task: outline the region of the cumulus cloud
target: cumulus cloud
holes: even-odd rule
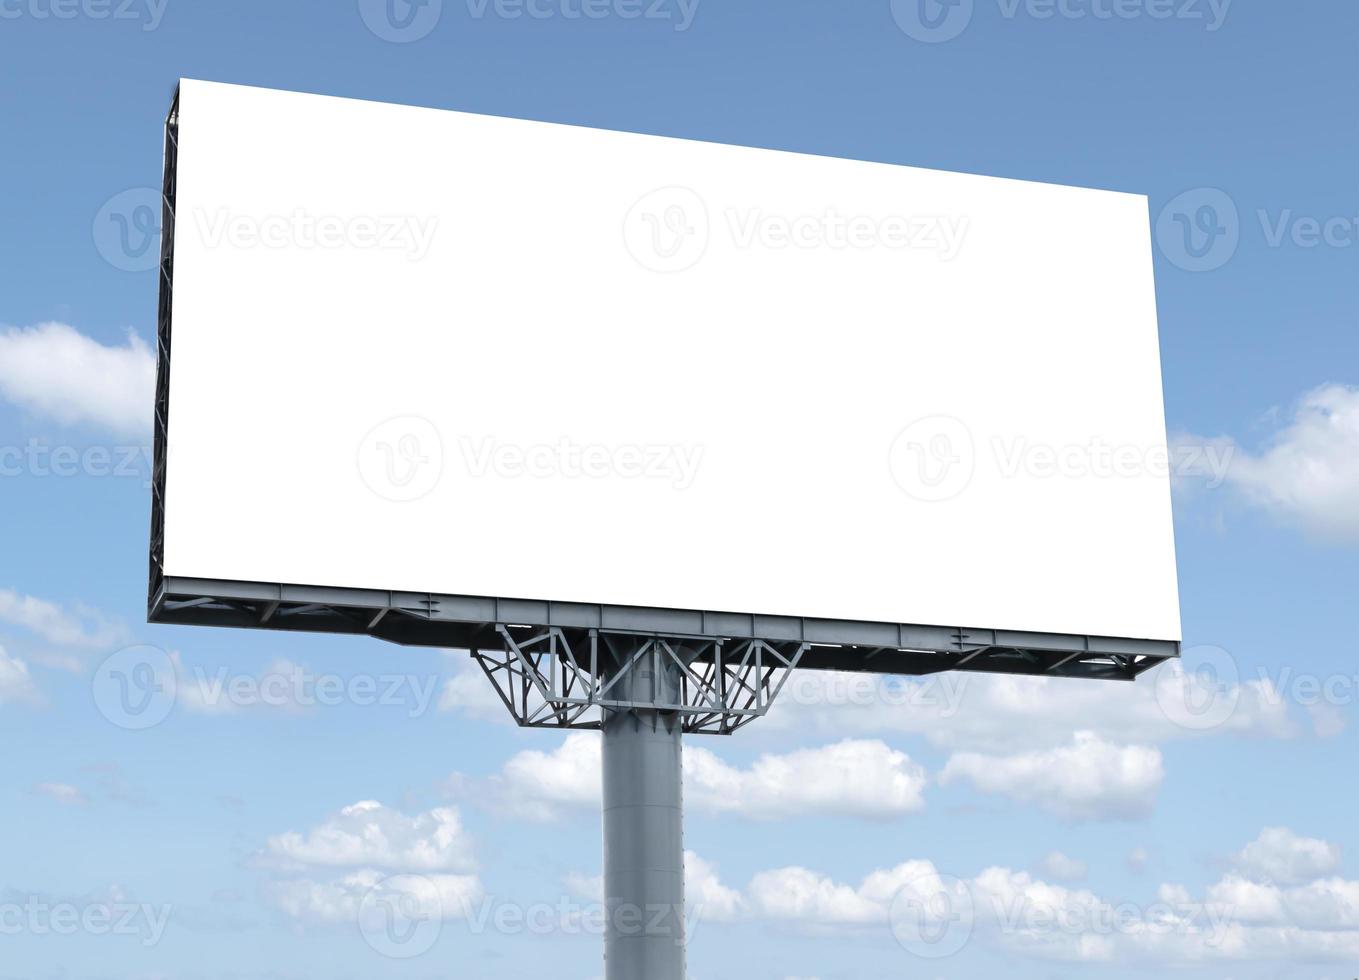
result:
[[[440,693],[438,707],[440,711],[458,712],[476,720],[512,724],[512,718],[482,670],[466,651],[452,651],[448,654],[454,661],[454,673],[445,683]]]
[[[1252,502],[1318,536],[1359,543],[1359,425],[1359,388],[1331,383],[1306,393],[1260,455],[1253,455],[1238,448],[1227,476]]]
[[[684,857],[685,879],[685,902],[694,917],[707,921],[725,922],[734,920],[744,913],[745,900],[738,890],[728,887],[721,882],[718,867],[704,860],[692,851],[686,851]]]
[[[494,803],[514,816],[535,821],[551,821],[573,808],[597,810],[600,804],[602,789],[601,747],[599,737],[592,733],[576,732],[568,735],[557,749],[551,751],[527,750],[516,754],[505,764],[500,773],[489,780],[490,796]]]
[[[782,755],[762,754],[748,770],[730,766],[710,751],[697,746],[684,749],[685,801],[713,813],[732,813],[759,819],[775,819],[807,814],[829,814],[867,818],[893,818],[924,809],[925,770],[906,755],[879,741],[847,740],[820,748],[798,750]]]
[[[1287,885],[1296,884],[1332,873],[1340,867],[1342,851],[1339,845],[1321,839],[1303,837],[1284,827],[1270,827],[1264,829],[1258,838],[1245,846],[1233,859],[1234,868],[1251,879]]]
[[[127,641],[126,627],[107,619],[96,611],[80,604],[67,606],[0,587],[0,621],[19,627],[52,644],[64,647],[93,649],[106,648]]]
[[[863,736],[888,733],[918,735],[945,749],[991,752],[1054,748],[1068,743],[1076,730],[1097,729],[1108,739],[1127,744],[1154,744],[1178,739],[1219,735],[1289,739],[1298,733],[1288,702],[1267,679],[1223,678],[1213,694],[1225,706],[1212,727],[1185,726],[1163,696],[1182,687],[1187,698],[1205,681],[1174,661],[1131,684],[1097,683],[1079,679],[954,672],[911,678],[855,673],[798,671],[789,680],[767,718],[751,730],[755,739],[790,731]],[[1166,682],[1159,682],[1163,672],[1172,674]]]
[[[884,909],[852,886],[835,882],[829,877],[801,867],[794,866],[755,874],[747,889],[748,902],[757,916],[770,919],[801,922],[824,926],[831,925],[867,925],[884,919]]]
[[[1045,856],[1040,866],[1040,870],[1050,878],[1061,881],[1076,881],[1083,880],[1087,875],[1088,867],[1085,862],[1070,857],[1059,851],[1053,851]]]
[[[1152,809],[1164,775],[1161,752],[1148,746],[1123,746],[1107,741],[1093,732],[1078,732],[1068,746],[1002,756],[964,751],[951,756],[939,777],[942,784],[966,779],[981,792],[1004,795],[1023,803],[1036,805],[1070,821],[1137,818],[1147,815]]]
[[[286,869],[315,868],[374,868],[403,872],[469,872],[475,869],[472,844],[455,807],[442,807],[411,816],[374,801],[362,801],[345,807],[305,833],[291,831],[270,837],[259,856],[264,864]]]
[[[1089,888],[1074,888],[1006,867],[990,866],[972,877],[960,878],[944,873],[928,860],[910,860],[872,872],[853,885],[799,865],[759,873],[741,890],[722,886],[734,918],[778,923],[808,934],[891,935],[908,945],[914,937],[963,930],[959,938],[1000,952],[1042,961],[1157,966],[1216,963],[1351,961],[1359,954],[1359,882],[1324,876],[1289,887],[1253,881],[1231,872],[1196,897],[1182,885],[1162,884],[1147,903],[1105,898]]]
[[[877,741],[850,741],[778,755],[763,754],[748,769],[732,766],[707,749],[690,744],[684,748],[683,769],[685,803],[702,812],[733,814],[753,819],[777,819],[815,813],[871,819],[892,818],[923,809],[926,771],[905,754]],[[522,818],[541,821],[556,819],[572,808],[595,809],[600,805],[602,780],[599,736],[592,733],[572,733],[552,752],[529,750],[516,754],[489,783],[490,795],[502,809]],[[455,775],[453,785],[463,785],[467,780]]]
[[[42,700],[33,682],[26,662],[10,655],[0,646],[0,704],[17,703],[37,704]]]
[[[155,358],[152,349],[134,333],[130,332],[124,345],[106,346],[65,324],[53,322],[27,328],[0,329],[0,395],[21,409],[66,425],[93,424],[119,435],[144,436],[151,428],[155,378]]]
[[[319,925],[352,926],[363,921],[366,915],[379,920],[384,908],[391,908],[394,901],[404,903],[396,907],[417,909],[420,918],[469,919],[486,894],[476,876],[443,874],[421,875],[408,874],[390,876],[373,869],[362,869],[333,880],[288,879],[268,882],[261,888],[267,899],[284,914],[301,922]],[[377,928],[384,924],[376,920]]]
[[[1157,744],[1173,740],[1219,736],[1279,739],[1296,738],[1303,729],[1293,715],[1295,708],[1269,677],[1247,677],[1231,671],[1210,681],[1194,666],[1192,647],[1183,662],[1166,663],[1133,683],[1094,683],[1082,679],[957,672],[911,677],[828,671],[794,671],[767,717],[747,731],[749,740],[779,739],[793,733],[831,738],[917,735],[944,749],[986,751],[1052,748],[1068,743],[1074,731],[1097,729],[1109,739],[1126,744]],[[480,670],[465,657],[442,689],[439,708],[482,720],[508,723],[508,714]],[[1197,710],[1207,696],[1215,699],[1211,725],[1177,707],[1176,699]]]
[[[412,920],[468,918],[485,895],[484,888],[476,874],[472,844],[455,808],[443,807],[410,816],[375,801],[362,801],[339,810],[305,833],[291,831],[270,837],[255,858],[256,866],[280,873],[261,882],[263,896],[284,914],[302,924],[385,928],[383,917],[393,907],[411,909]],[[326,869],[343,873],[321,876]]]

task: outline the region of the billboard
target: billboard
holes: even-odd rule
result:
[[[1156,652],[1174,651],[1180,631],[1147,199],[1138,195],[185,80],[170,122],[151,617],[182,621],[192,580],[204,606],[237,588],[239,600],[287,587],[324,605],[328,589],[445,597],[472,622],[540,609],[651,610],[659,623],[670,610],[733,617],[996,631],[1153,641]]]

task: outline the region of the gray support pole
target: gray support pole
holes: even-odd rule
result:
[[[605,980],[685,980],[683,840],[682,836],[681,719],[677,712],[633,709],[603,712],[603,792],[604,884],[608,919],[605,938]],[[618,681],[616,699],[643,702],[679,703],[679,669],[673,662],[652,652]]]

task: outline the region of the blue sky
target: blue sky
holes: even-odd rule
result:
[[[1168,421],[1177,441],[1230,453],[1224,480],[1186,473],[1177,480],[1176,531],[1188,666],[1217,665],[1218,681],[1171,668],[1132,687],[972,678],[846,690],[817,678],[738,738],[688,743],[690,894],[705,910],[688,953],[692,977],[1076,976],[1349,978],[1359,957],[1359,841],[1355,828],[1356,583],[1359,579],[1359,345],[1354,264],[1359,257],[1357,10],[1347,3],[1180,0],[757,2],[444,0],[442,4],[148,0],[0,0],[0,113],[4,259],[0,266],[0,729],[8,746],[0,772],[0,977],[456,977],[599,976],[599,939],[566,923],[537,931],[477,922],[480,911],[590,905],[598,868],[594,738],[513,729],[459,655],[348,638],[178,629],[144,624],[148,492],[144,482],[157,278],[138,266],[137,193],[160,182],[162,122],[177,77],[185,76],[1138,192],[1151,200]],[[414,873],[473,911],[450,917],[421,957],[384,956],[356,925],[365,895],[386,876]],[[891,894],[921,876],[966,890],[977,910],[957,954],[925,963],[892,936]],[[96,678],[107,656],[142,644],[158,649],[181,681],[166,719],[142,732],[119,727]],[[1212,725],[1176,713],[1175,696],[1212,688]],[[1144,927],[1103,928],[1099,911],[1117,906]],[[238,696],[212,704],[212,679],[233,680]],[[59,447],[79,460],[70,476],[47,453]],[[132,221],[127,248],[117,238],[116,214]],[[343,693],[317,699],[317,677]],[[391,694],[367,704],[370,679]]]

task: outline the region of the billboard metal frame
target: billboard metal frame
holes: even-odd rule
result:
[[[645,635],[707,645],[699,660],[713,664],[723,643],[760,642],[786,659],[797,649],[799,668],[915,675],[951,670],[1128,681],[1180,652],[1179,641],[1004,630],[971,626],[882,623],[712,611],[643,607],[165,576],[164,533],[178,147],[179,93],[177,89],[166,121],[155,406],[148,621],[166,623],[368,635],[396,643],[512,653],[511,626],[558,632],[574,649],[586,650],[602,634]]]
[[[917,675],[952,670],[1130,681],[1161,662],[1179,656],[1179,642],[955,627],[876,623],[404,592],[163,577],[153,584],[149,614],[152,622],[367,635],[399,644],[478,650],[505,649],[506,627],[529,627],[559,631],[577,648],[587,650],[591,633],[642,634],[679,640],[762,641],[784,650],[787,644],[806,644],[799,668]]]

